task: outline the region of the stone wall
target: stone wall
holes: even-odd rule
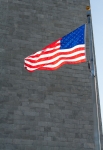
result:
[[[33,73],[28,73],[24,68],[24,58],[31,54],[40,50],[45,46],[68,33],[83,24],[87,22],[86,17],[86,12],[85,7],[89,4],[89,0],[20,0],[0,0],[0,48],[0,150],[81,150],[94,150],[93,129],[93,106],[91,96],[91,86],[90,73],[87,66],[87,63],[83,63],[78,65],[65,65],[55,71],[36,71]],[[87,40],[87,57],[88,55],[88,38]]]

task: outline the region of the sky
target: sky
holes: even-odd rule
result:
[[[99,88],[100,104],[101,109],[102,123],[102,130],[103,128],[103,46],[102,48],[103,42],[103,15],[102,17],[103,13],[103,0],[99,0],[99,2],[96,0],[90,0],[91,6],[92,21],[93,27],[94,40],[95,48],[96,61],[97,69],[98,82]]]

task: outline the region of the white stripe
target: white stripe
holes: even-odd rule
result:
[[[60,40],[56,42],[56,43],[60,43]]]
[[[37,70],[39,68],[31,68],[25,65],[24,64],[24,68],[25,68],[30,71]]]
[[[42,67],[47,67],[51,68],[59,66],[61,63],[66,61],[67,62],[73,62],[78,61],[86,58],[84,57],[86,56],[82,56],[74,59],[68,60],[61,60],[57,63],[56,64],[46,65]]]
[[[51,63],[57,60],[62,57],[66,57],[64,58],[75,56],[75,55],[83,53],[85,54],[85,50],[80,50],[82,51],[75,52],[71,54],[65,55],[60,55],[56,57],[55,57],[52,59],[47,60],[38,62],[36,63],[29,62],[28,60],[25,60],[25,63],[30,64],[28,65],[34,66],[38,65],[43,64]],[[49,56],[48,55],[48,57],[49,57]],[[68,58],[68,59],[69,59],[70,58]]]
[[[56,49],[59,49],[60,47],[60,45],[52,48],[43,49],[45,50],[43,51],[48,51]]]
[[[85,47],[85,44],[80,44],[82,45],[77,45],[71,48],[67,49],[60,49],[65,51],[66,50],[70,52],[74,50],[75,49]]]
[[[67,51],[65,50],[70,51],[75,50],[73,49],[80,47],[78,48],[85,47],[85,44],[79,44],[81,45],[77,45],[71,48],[67,49],[62,49],[60,50],[64,50]],[[55,48],[55,47],[54,48],[50,48],[44,49],[47,51],[56,49]],[[60,46],[56,47],[59,48],[60,48]]]
[[[57,63],[56,64],[48,65],[43,66],[43,68],[49,67],[47,68],[53,68],[58,66],[63,62],[74,62],[85,59],[87,58],[84,56],[82,56],[74,59],[68,60],[61,60]],[[27,68],[27,70],[34,71],[32,70],[36,70],[41,67],[35,68],[31,68],[27,66],[27,67],[25,66],[27,65],[23,66]]]
[[[31,54],[31,55],[25,58],[25,59],[29,58],[33,58],[30,56],[34,56],[41,53],[43,51],[39,51],[34,54]]]

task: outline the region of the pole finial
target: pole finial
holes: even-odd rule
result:
[[[86,6],[86,10],[90,10],[90,6]]]

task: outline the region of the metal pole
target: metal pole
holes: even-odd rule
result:
[[[91,77],[92,93],[93,105],[93,109],[94,125],[94,138],[95,148],[93,149],[97,150],[101,150],[100,136],[99,123],[98,108],[97,96],[96,83],[95,69],[94,65],[94,61],[93,46],[93,39],[92,35],[91,22],[91,16],[90,7],[88,7],[87,10],[88,10],[87,15],[88,22],[88,26],[89,32],[88,30],[89,34],[89,43],[90,47],[89,45],[90,51],[90,61]]]

